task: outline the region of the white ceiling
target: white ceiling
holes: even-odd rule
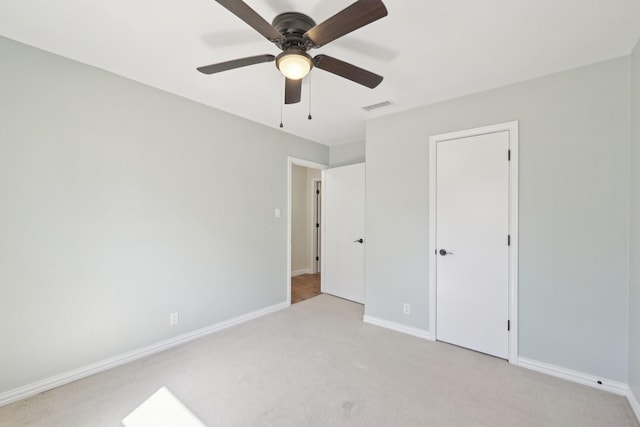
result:
[[[372,90],[318,69],[312,71],[311,121],[307,120],[310,92],[305,82],[301,103],[283,107],[284,131],[327,145],[334,145],[363,140],[367,119],[480,91],[575,67],[629,54],[640,36],[640,0],[385,0],[388,16],[310,53],[324,53],[385,76],[383,84]],[[0,35],[82,62],[275,128],[280,124],[282,78],[274,63],[266,63],[207,76],[196,71],[197,66],[266,53],[277,55],[277,48],[213,0],[178,1],[174,0],[1,0],[0,5]],[[319,23],[351,4],[354,0],[244,0],[269,22],[280,12],[295,11],[309,15]],[[367,113],[361,107],[390,100],[393,106]]]

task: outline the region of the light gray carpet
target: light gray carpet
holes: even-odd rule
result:
[[[430,342],[363,323],[363,306],[322,294],[281,311],[136,362],[90,377],[0,409],[0,426],[121,426],[124,418],[164,385],[207,426],[543,426],[639,426],[625,398],[520,368],[498,359],[445,344]]]

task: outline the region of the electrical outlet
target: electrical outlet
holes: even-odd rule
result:
[[[403,307],[403,311],[405,315],[410,315],[411,312],[411,308],[409,303],[404,303]]]
[[[178,312],[171,312],[169,316],[169,324],[172,325],[177,325],[179,322],[179,316]]]

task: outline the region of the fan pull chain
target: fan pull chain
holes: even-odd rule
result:
[[[311,109],[311,74],[309,74],[308,77],[308,82],[309,100],[309,109],[308,120],[312,120]]]
[[[283,112],[284,94],[283,90],[284,84],[284,80],[283,78],[283,82],[281,85],[281,95],[279,100],[280,108],[280,122],[279,127],[282,128],[284,127],[283,122]]]

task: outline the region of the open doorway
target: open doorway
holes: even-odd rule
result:
[[[326,165],[290,158],[289,163],[289,209],[288,270],[288,282],[287,289],[289,302],[293,304],[321,294],[321,279],[322,261],[321,257],[322,235],[322,170],[326,168]]]

